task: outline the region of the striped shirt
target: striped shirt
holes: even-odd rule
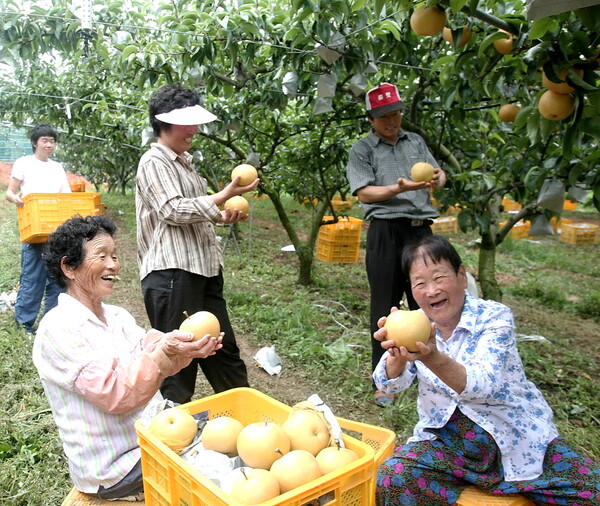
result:
[[[136,206],[138,263],[142,281],[151,271],[170,269],[179,269],[207,277],[213,277],[218,275],[223,266],[223,256],[220,246],[217,242],[213,224],[221,221],[221,213],[214,201],[207,197],[207,182],[194,169],[191,164],[192,157],[187,153],[178,155],[167,147],[157,143],[153,143],[150,150],[143,155],[139,163],[136,181]]]
[[[518,481],[534,479],[542,473],[544,458],[549,442],[559,436],[553,421],[552,410],[537,387],[527,378],[517,349],[513,316],[509,308],[495,301],[479,299],[467,293],[460,321],[448,340],[444,340],[437,330],[436,343],[438,350],[464,366],[467,373],[467,383],[463,392],[457,393],[443,382],[420,361],[408,362],[402,374],[392,380],[387,377],[385,363],[389,353],[385,352],[374,372],[373,377],[377,387],[388,393],[396,393],[407,389],[416,378],[419,384],[418,408],[419,420],[408,442],[436,439],[436,435],[428,429],[444,427],[457,408],[491,435],[500,449],[506,481]]]
[[[350,151],[346,171],[352,193],[356,195],[356,191],[366,186],[384,186],[397,184],[398,178],[410,179],[410,170],[416,162],[428,162],[436,168],[440,167],[430,152],[423,138],[417,134],[400,130],[397,142],[392,146],[373,132],[359,140],[353,145]],[[429,189],[424,189],[413,191],[403,192],[386,201],[369,203],[361,203],[364,210],[365,221],[373,218],[384,219],[404,218],[415,219],[430,219],[440,216],[431,204]]]
[[[170,370],[161,372],[164,363],[155,362],[156,342],[163,333],[157,333],[152,343],[150,334],[136,324],[133,317],[125,310],[116,306],[102,304],[106,324],[96,317],[92,311],[71,296],[59,294],[58,305],[47,313],[40,322],[33,348],[33,361],[40,377],[68,460],[71,479],[78,490],[88,493],[96,493],[101,485],[108,489],[123,479],[141,458],[134,423],[140,416],[146,404],[152,399],[162,400],[158,387]]]

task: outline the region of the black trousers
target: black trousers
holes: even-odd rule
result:
[[[150,272],[142,281],[142,289],[147,313],[152,326],[159,331],[168,332],[178,328],[186,317],[182,312],[186,311],[189,315],[202,310],[209,311],[215,315],[220,323],[221,331],[225,333],[223,340],[223,347],[213,356],[203,359],[195,359],[185,368],[178,373],[165,379],[161,386],[161,392],[164,397],[182,404],[190,401],[194,393],[198,366],[199,366],[216,394],[232,388],[249,386],[246,365],[241,358],[223,295],[223,277],[221,273],[214,277],[206,277],[178,269],[168,269]]]
[[[419,307],[414,300],[408,279],[408,274],[402,271],[401,262],[403,248],[412,241],[422,237],[432,235],[428,219],[420,226],[411,226],[411,220],[403,219],[373,219],[370,223],[367,234],[366,251],[366,269],[371,292],[370,299],[370,314],[372,357],[372,371],[376,366],[384,352],[380,342],[372,337],[374,332],[378,330],[377,322],[380,318],[389,314],[392,306],[398,307],[403,295],[406,294],[409,308],[414,310]]]

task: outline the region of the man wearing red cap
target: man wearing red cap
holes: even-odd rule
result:
[[[400,260],[404,246],[412,240],[431,234],[431,220],[439,216],[431,203],[429,189],[443,187],[446,181],[446,175],[430,152],[423,138],[415,133],[403,131],[401,127],[404,105],[400,99],[397,87],[388,83],[383,83],[367,92],[366,99],[367,117],[372,126],[372,131],[354,144],[350,151],[347,169],[347,175],[352,193],[357,196],[363,207],[365,221],[370,221],[366,247],[366,268],[371,291],[370,312],[371,335],[378,330],[377,321],[383,316],[387,316],[392,306],[399,306],[405,293],[409,309],[419,309],[413,298],[406,273],[402,272]],[[426,161],[435,168],[432,182],[414,182],[409,175],[413,164]],[[384,353],[379,341],[371,337],[372,351],[372,371]],[[383,407],[393,401],[393,396],[376,390],[375,403]]]

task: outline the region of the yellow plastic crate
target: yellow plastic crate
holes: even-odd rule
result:
[[[375,501],[376,475],[377,469],[383,461],[392,456],[395,447],[396,439],[396,434],[391,430],[337,417],[337,419],[344,433],[356,438],[370,446],[375,452],[374,458],[375,462],[375,475],[371,483],[371,491],[369,494],[369,501],[364,503],[367,506],[375,506]]]
[[[521,204],[518,203],[508,198],[503,198],[502,201],[502,205],[504,209],[505,212],[513,211],[517,211],[521,209],[522,208]]]
[[[85,192],[85,181],[79,180],[69,180],[69,185],[72,192]]]
[[[353,205],[354,204],[352,201],[348,200],[335,200],[331,199],[331,204],[334,210],[337,211],[342,210],[346,210],[350,209]]]
[[[441,217],[433,220],[433,224],[431,226],[432,231],[436,234],[443,234],[458,233],[458,221],[456,217],[446,216],[448,217]]]
[[[535,504],[524,497],[517,494],[512,494],[496,495],[488,494],[473,486],[469,486],[463,491],[459,497],[456,503],[457,506],[532,506]]]
[[[384,429],[339,419],[342,428],[347,427],[363,434],[363,442],[347,434],[343,436],[345,444],[359,455],[359,459],[343,469],[330,473],[264,503],[264,506],[286,505],[299,506],[317,501],[324,506],[360,506],[373,504],[374,481],[376,470],[375,458],[391,453],[389,434]],[[140,447],[146,505],[151,506],[242,506],[152,435],[139,420],[136,425]],[[233,417],[245,425],[265,420],[280,424],[286,420],[291,410],[288,406],[256,390],[249,388],[235,388],[178,407],[192,414],[207,412],[209,420],[221,416]]]
[[[322,261],[333,263],[355,263],[358,261],[360,246],[360,242],[344,243],[336,241],[327,241],[319,237],[317,245],[317,249],[316,258]]]
[[[360,245],[360,237],[363,221],[359,219],[351,217],[341,217],[338,222],[321,226],[317,242],[317,247],[316,258],[325,262],[354,263],[358,261]],[[333,220],[332,216],[324,216],[324,221]]]
[[[564,224],[561,228],[561,233],[559,239],[562,242],[570,244],[596,244],[598,241],[599,226],[588,223],[571,223],[569,224]]]
[[[572,219],[563,218],[554,216],[550,219],[550,223],[552,226],[554,231],[556,232],[564,226],[564,225],[573,223]]]
[[[93,193],[79,192],[75,193],[34,193],[24,196],[24,207],[17,208],[20,237],[20,241],[28,243],[40,243],[46,241],[50,233],[66,220],[77,214],[84,216],[96,214],[95,198]]]
[[[525,222],[521,220],[516,223],[512,228],[508,235],[510,237],[513,239],[518,239],[523,238],[528,236],[531,225],[530,221]],[[504,221],[500,222],[499,226],[502,227],[508,222]]]
[[[95,210],[94,214],[99,215],[103,215],[105,214],[106,206],[102,203],[101,194],[96,192],[95,192],[91,194],[95,195],[94,196],[94,200]]]
[[[319,238],[329,241],[334,241],[342,243],[346,243],[355,241],[359,242],[363,221],[359,219],[351,217],[339,217],[337,223],[322,225],[319,232]],[[333,220],[333,216],[324,216],[323,221],[329,221]]]

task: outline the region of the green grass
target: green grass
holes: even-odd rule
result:
[[[314,260],[314,284],[306,287],[296,285],[298,262],[294,254],[280,249],[290,243],[269,200],[252,200],[252,218],[239,226],[239,255],[231,238],[226,247],[226,297],[236,333],[256,346],[274,346],[297,382],[288,384],[290,394],[303,387],[311,393],[318,392],[338,415],[394,429],[404,441],[416,420],[415,387],[401,394],[393,406],[384,410],[372,407],[369,378],[370,350],[368,331],[368,285],[362,260],[355,264],[332,264]],[[498,248],[497,269],[505,301],[514,311],[520,334],[544,336],[548,342],[518,341],[528,377],[540,387],[555,412],[558,429],[574,446],[598,462],[600,458],[600,402],[597,393],[600,380],[598,362],[600,274],[598,245],[574,246],[560,243],[555,236],[534,241],[506,241]],[[11,312],[0,313],[0,349],[3,359],[0,369],[0,504],[45,506],[60,503],[70,487],[65,461],[47,405],[31,360],[31,341],[13,325]],[[0,205],[0,291],[11,291],[18,281],[19,249],[14,208],[5,202]],[[133,244],[135,240],[135,217],[133,196],[104,195],[108,214],[119,220],[119,235]],[[478,254],[473,235],[458,234],[450,236],[471,273],[477,270]],[[297,226],[306,227],[311,217],[311,210],[286,197],[285,205]],[[137,280],[120,284],[121,300],[129,304],[142,299]],[[120,252],[121,264],[135,267],[135,248]],[[230,228],[216,227],[225,242]],[[355,206],[350,214],[361,218],[360,209]]]

